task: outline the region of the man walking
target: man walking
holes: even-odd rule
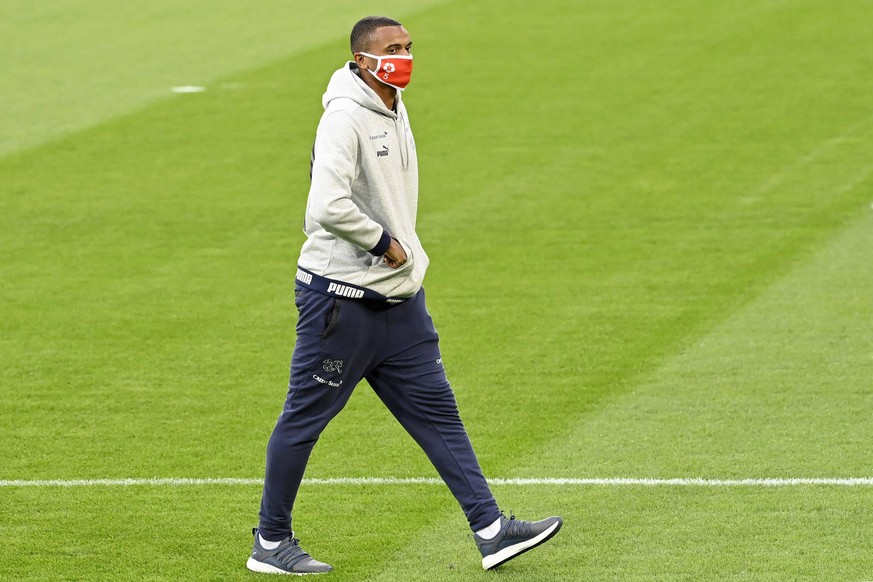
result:
[[[458,413],[456,401],[443,369],[436,330],[426,308],[422,282],[429,262],[415,231],[418,190],[418,177],[415,144],[401,93],[410,81],[412,69],[412,42],[404,26],[387,17],[367,17],[355,24],[351,34],[352,60],[333,74],[323,98],[324,113],[319,124],[312,157],[311,180],[304,227],[307,238],[300,255],[296,277],[295,301],[299,314],[288,392],[284,407],[267,446],[266,475],[254,546],[246,567],[259,573],[310,574],[329,572],[332,566],[316,561],[302,549],[291,528],[291,511],[313,446],[330,420],[344,407],[357,383],[365,378],[389,410],[422,448],[466,514],[486,570],[493,568],[553,537],[563,524],[557,516],[533,523],[503,516],[487,484]]]

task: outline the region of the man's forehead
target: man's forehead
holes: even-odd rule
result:
[[[374,33],[372,43],[375,48],[386,48],[392,45],[406,46],[412,41],[407,30],[402,26],[385,26],[377,29]]]

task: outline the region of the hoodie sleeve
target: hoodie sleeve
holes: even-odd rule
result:
[[[309,213],[326,231],[375,255],[385,254],[392,238],[382,226],[363,213],[351,198],[351,186],[358,172],[359,141],[352,121],[345,112],[337,111],[324,116],[319,125],[315,143],[312,170],[312,178],[309,195]]]

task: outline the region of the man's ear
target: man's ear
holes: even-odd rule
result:
[[[355,61],[359,68],[365,70],[369,68],[367,64],[367,57],[366,57],[359,53],[355,53],[354,56]]]

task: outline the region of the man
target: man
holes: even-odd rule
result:
[[[300,314],[286,402],[267,446],[265,482],[253,550],[246,567],[259,573],[308,574],[328,572],[333,568],[312,558],[300,546],[291,528],[291,511],[312,448],[329,421],[343,408],[356,385],[364,377],[395,417],[423,449],[463,509],[474,534],[484,569],[491,569],[551,538],[563,524],[557,516],[534,523],[503,517],[490,491],[463,426],[440,357],[437,332],[427,311],[422,282],[429,261],[415,232],[418,186],[416,149],[401,92],[410,80],[412,68],[411,41],[407,30],[396,21],[385,17],[367,17],[355,24],[350,37],[354,59],[334,73],[322,100],[325,110],[318,127],[311,165],[311,182],[304,224],[307,239],[302,248],[296,278],[295,302]]]

